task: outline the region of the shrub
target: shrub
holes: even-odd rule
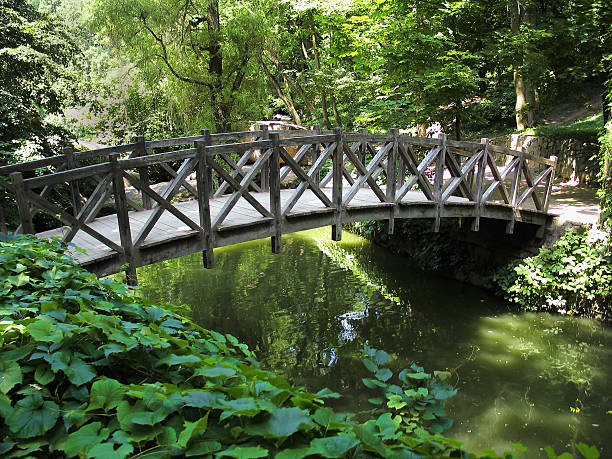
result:
[[[541,249],[536,256],[517,261],[496,274],[494,279],[507,299],[520,305],[528,310],[539,310],[570,314],[577,314],[609,318],[612,295],[612,253],[608,234],[601,231],[580,232],[572,230],[567,232],[550,248]]]

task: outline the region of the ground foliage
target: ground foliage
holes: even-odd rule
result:
[[[599,230],[583,231],[567,231],[551,248],[542,248],[537,255],[517,261],[498,272],[494,278],[506,298],[528,310],[541,310],[565,314],[593,316],[609,320],[612,301],[612,249],[608,233]]]
[[[414,365],[396,375],[387,365],[389,355],[376,349],[364,348],[364,364],[374,375],[363,383],[378,394],[370,400],[375,406],[368,421],[359,423],[348,413],[339,414],[325,405],[325,399],[340,396],[326,389],[313,394],[261,368],[251,351],[235,337],[200,328],[183,315],[186,309],[166,304],[158,306],[136,296],[132,290],[114,279],[101,280],[75,265],[58,241],[41,241],[30,235],[0,243],[0,316],[0,345],[0,453],[6,457],[191,457],[206,456],[246,458],[257,457],[299,458],[309,456],[338,457],[476,457],[460,451],[460,443],[437,434],[451,425],[444,413],[444,401],[456,392],[445,381],[445,372],[431,374]],[[598,457],[582,444],[586,457]],[[484,457],[498,457],[492,452],[483,452]]]

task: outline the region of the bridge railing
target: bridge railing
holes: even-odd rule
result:
[[[434,207],[434,230],[438,230],[444,207],[450,203],[470,207],[473,229],[477,231],[485,204],[494,203],[512,210],[507,231],[512,232],[516,218],[525,210],[545,213],[548,209],[556,159],[541,158],[486,143],[456,141],[445,138],[421,138],[402,135],[395,129],[384,135],[374,135],[364,131],[349,134],[337,128],[333,131],[255,131],[215,134],[205,130],[198,136],[148,141],[141,137],[131,144],[83,152],[64,151],[64,155],[0,167],[0,184],[14,197],[19,214],[18,232],[35,233],[34,216],[40,211],[63,226],[63,240],[70,243],[80,230],[130,265],[129,276],[135,276],[134,267],[140,265],[140,250],[162,241],[164,232],[155,228],[164,213],[171,214],[188,228],[187,234],[197,236],[207,266],[212,266],[212,251],[217,235],[227,228],[227,217],[245,200],[252,208],[239,210],[245,215],[244,225],[262,225],[261,236],[272,236],[273,251],[280,251],[280,238],[286,221],[306,213],[332,215],[332,237],[339,240],[344,216],[353,207],[373,206],[388,209],[388,228],[392,233],[394,220],[402,206],[427,203]],[[105,213],[117,214],[118,240],[91,223]],[[179,197],[198,199],[198,211],[192,215],[176,204]],[[169,181],[152,185],[150,173],[153,168],[164,171]],[[53,194],[59,187],[69,191],[70,202],[61,203]],[[294,211],[308,191],[318,204],[301,205],[299,212]],[[137,218],[141,222],[134,234],[129,220]],[[366,203],[361,199],[365,190],[372,198]],[[269,198],[261,200],[263,191]]]

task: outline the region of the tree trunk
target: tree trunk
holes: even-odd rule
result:
[[[257,59],[264,72],[274,87],[279,97],[283,102],[287,108],[295,124],[301,125],[301,119],[295,107],[292,99],[290,94],[288,85],[285,80],[285,87],[289,94],[285,94],[279,82],[276,78],[268,68],[261,57],[258,57]]]
[[[456,113],[454,126],[455,128],[455,140],[460,141],[461,139],[461,114],[458,110]],[[457,106],[461,106],[457,104],[459,104],[462,102],[458,101],[456,102]]]
[[[330,96],[330,100],[332,105],[332,109],[336,123],[337,127],[341,127],[343,126],[341,118],[337,110],[336,102],[333,93]]]
[[[321,89],[321,96],[322,114],[325,124],[328,129],[332,129],[332,125],[330,122],[328,112],[327,98],[326,94],[325,85]],[[320,62],[318,50],[315,34],[313,30],[312,35],[313,51],[315,59],[315,69],[320,73]]]
[[[223,59],[220,41],[220,28],[219,5],[218,0],[211,0],[207,10],[207,22],[210,39],[207,49],[209,54],[208,61],[208,71],[212,78],[211,89],[211,105],[214,111],[215,125],[217,132],[230,131],[229,121],[230,115],[228,111],[229,107],[223,102]]]
[[[513,72],[516,100],[515,108],[517,129],[522,130],[535,125],[536,119],[536,99],[534,87],[525,73],[524,67],[529,62],[530,52],[528,43],[523,50],[523,55],[519,62],[513,64]],[[511,31],[516,35],[521,34],[520,29],[522,24],[530,25],[533,24],[533,15],[530,7],[526,5],[527,0],[509,0],[509,7],[511,23]]]
[[[417,133],[418,137],[426,137],[427,135],[427,125],[424,123],[418,123],[417,126]]]

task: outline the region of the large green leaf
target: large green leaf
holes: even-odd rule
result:
[[[169,366],[181,365],[189,363],[196,363],[201,362],[202,359],[196,355],[180,355],[172,354],[167,357],[162,359],[158,362],[157,362],[156,366],[168,365]]]
[[[225,399],[225,395],[219,392],[212,392],[201,390],[192,390],[182,397],[181,399],[185,405],[198,408],[211,408],[216,407]]]
[[[39,364],[36,369],[34,377],[36,381],[43,386],[48,384],[55,379],[55,375],[49,365],[45,364]]]
[[[117,381],[113,379],[102,379],[94,382],[91,388],[90,402],[88,410],[102,408],[107,411],[113,408],[116,408],[123,398],[126,389]]]
[[[51,401],[44,401],[41,395],[36,393],[25,397],[17,402],[13,410],[5,421],[12,432],[19,438],[29,438],[41,435],[50,430],[55,424],[59,415],[59,408],[57,404]]]
[[[4,395],[8,392],[16,385],[22,383],[23,379],[22,371],[19,364],[13,361],[0,360],[0,390]]]
[[[375,377],[381,381],[385,382],[390,379],[393,375],[392,371],[390,369],[386,368],[382,368],[375,373]]]
[[[217,441],[203,441],[194,443],[185,453],[185,457],[200,456],[205,456],[222,448],[222,444]]]
[[[109,442],[105,442],[97,444],[92,447],[87,449],[88,457],[94,458],[109,459],[123,459],[128,456],[133,452],[133,446],[129,443],[120,444],[119,448],[115,449],[116,444]]]
[[[260,407],[259,407],[254,398],[249,397],[241,398],[229,401],[223,402],[222,407],[224,411],[223,412],[220,417],[220,422],[230,416],[238,415],[242,415],[251,417],[254,416],[261,411]]]
[[[344,434],[338,436],[314,439],[311,443],[310,452],[312,454],[318,454],[327,458],[332,458],[343,457],[345,453],[358,444],[360,442],[357,438]]]
[[[219,366],[211,368],[203,369],[198,369],[195,373],[196,376],[203,376],[208,378],[227,379],[235,375],[236,374],[236,370],[229,368]]]
[[[7,278],[8,282],[17,287],[21,287],[26,284],[30,281],[30,277],[24,273],[20,273],[20,274],[13,276],[8,276]]]
[[[231,447],[221,452],[217,453],[217,457],[230,457],[238,459],[248,459],[253,458],[268,457],[268,450],[259,446],[231,446]]]
[[[266,438],[285,438],[300,430],[307,430],[313,428],[313,423],[310,419],[309,414],[307,410],[302,410],[296,407],[290,408],[280,408],[272,412],[269,418],[263,423],[247,427],[245,430],[249,433],[258,435],[262,435]]]
[[[181,432],[177,443],[180,448],[185,448],[193,436],[199,433],[206,431],[207,427],[208,417],[210,412],[207,412],[206,415],[197,421],[193,422],[186,421],[184,424],[184,428]]]
[[[107,428],[101,428],[102,426],[101,422],[92,422],[82,427],[68,436],[63,449],[68,457],[76,456],[90,448],[92,448],[108,438],[109,432]]]
[[[62,339],[63,335],[60,331],[56,331],[52,333],[55,327],[54,323],[48,320],[44,319],[39,319],[26,326],[27,330],[34,339],[38,341],[49,342],[53,343],[58,342]]]
[[[70,363],[67,369],[64,370],[64,372],[68,377],[71,382],[77,386],[84,384],[90,381],[97,376],[97,374],[93,366],[86,363],[82,360],[78,358],[73,358]]]

